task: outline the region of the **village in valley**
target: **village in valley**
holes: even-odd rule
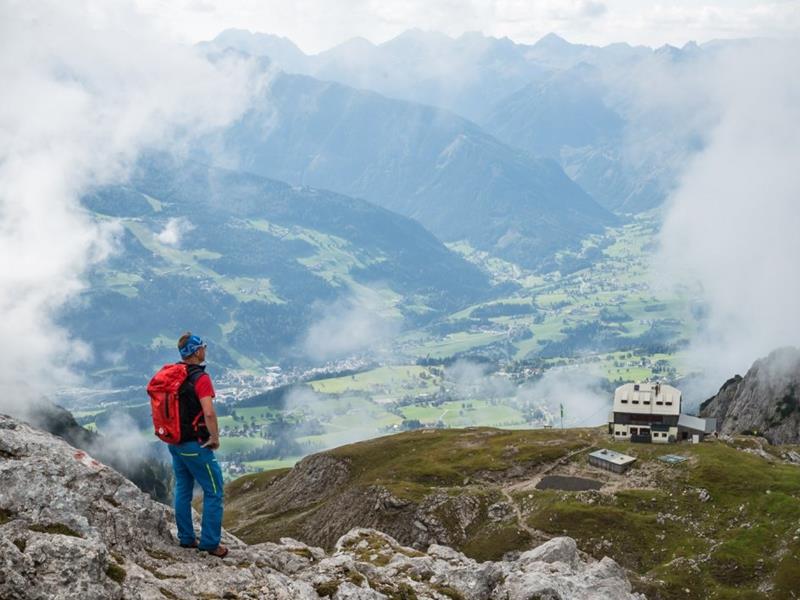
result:
[[[273,392],[255,394],[246,376],[238,382],[229,376],[219,390],[223,402],[221,459],[231,477],[255,470],[289,466],[303,455],[344,443],[411,429],[486,426],[505,428],[528,428],[596,426],[605,422],[618,386],[631,382],[663,382],[665,390],[691,373],[681,361],[681,350],[702,312],[678,291],[658,296],[653,289],[653,276],[646,268],[656,222],[643,218],[589,239],[576,255],[560,257],[564,264],[579,264],[580,254],[599,255],[589,266],[567,273],[532,274],[496,259],[471,255],[499,281],[513,279],[519,287],[511,296],[465,309],[430,327],[407,332],[396,341],[391,361],[376,364],[370,357],[354,357],[305,372],[283,372],[273,366]],[[606,399],[607,406],[591,415],[560,408],[557,399],[537,397],[536,385],[549,371],[591,375],[594,395]],[[651,431],[653,441],[664,441],[658,424]],[[701,399],[691,399],[689,409],[695,408]],[[679,438],[677,430],[667,434]]]
[[[304,455],[346,443],[411,429],[485,426],[516,429],[529,428],[597,426],[605,422],[617,387],[628,382],[675,384],[692,372],[681,362],[683,346],[702,316],[702,308],[691,303],[689,290],[656,290],[654,276],[647,268],[658,221],[646,215],[586,239],[580,248],[557,255],[551,271],[538,274],[457,244],[452,247],[488,273],[507,294],[457,312],[424,327],[403,331],[382,356],[356,355],[314,367],[284,367],[273,364],[215,373],[222,442],[219,454],[228,479],[249,472],[292,465]],[[536,383],[557,371],[588,377],[592,396],[600,399],[600,408],[588,414],[554,397],[543,397]],[[110,413],[127,411],[146,432],[145,405],[108,403],[108,395],[101,406],[83,406],[75,414],[83,425],[101,430]],[[653,441],[662,441],[657,426],[652,429]]]

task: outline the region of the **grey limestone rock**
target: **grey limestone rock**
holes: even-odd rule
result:
[[[737,375],[725,383],[716,395],[701,404],[700,416],[716,418],[719,432],[724,436],[753,431],[764,437],[772,444],[800,443],[800,348],[786,347],[774,351],[764,358],[755,361],[744,377]]]
[[[386,600],[387,596],[374,590],[367,588],[359,587],[349,582],[343,582],[338,588],[333,596],[333,600]]]
[[[558,537],[552,539],[536,548],[525,552],[520,555],[518,562],[523,565],[529,565],[535,562],[543,562],[547,563],[562,562],[574,567],[579,560],[576,542],[572,538],[566,537]]]

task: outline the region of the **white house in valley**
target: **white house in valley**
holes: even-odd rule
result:
[[[697,441],[715,430],[715,419],[705,419],[681,414],[682,395],[678,389],[669,385],[658,383],[628,383],[617,388],[615,392],[613,410],[609,417],[609,433],[617,440],[627,440],[639,442],[665,443],[690,439]]]

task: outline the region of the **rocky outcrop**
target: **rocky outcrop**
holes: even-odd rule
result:
[[[366,527],[380,530],[417,549],[427,548],[430,544],[461,545],[469,540],[472,531],[487,521],[510,522],[514,516],[498,507],[490,510],[501,497],[499,492],[486,489],[454,495],[441,491],[435,491],[415,501],[397,497],[388,489],[380,485],[354,485],[347,475],[348,469],[346,460],[321,453],[307,457],[286,474],[272,479],[267,486],[257,487],[255,479],[238,486],[226,523],[232,531],[248,542],[255,543],[266,540],[275,540],[287,534],[327,548],[333,548],[338,538],[354,527]],[[304,480],[308,482],[310,493],[302,494]],[[331,472],[322,476],[324,465]]]
[[[310,600],[329,597],[334,600],[425,599],[503,600],[556,599],[636,599],[621,568],[611,559],[591,561],[581,556],[571,538],[556,538],[509,561],[479,563],[445,546],[431,545],[425,553],[399,545],[392,537],[374,530],[356,528],[338,540],[332,554],[291,539],[248,546],[226,532],[222,540],[233,549],[224,560],[176,546],[171,508],[154,501],[118,473],[60,439],[8,417],[0,416],[0,599],[129,599],[260,598],[272,600]]]
[[[771,444],[800,443],[800,348],[787,347],[774,351],[765,358],[757,360],[743,377],[738,375],[726,382],[716,395],[701,405],[700,416],[717,418],[719,433],[730,435],[742,433],[755,433],[766,438]]]
[[[159,450],[168,456],[159,441],[151,444],[134,457],[128,456],[124,450],[115,447],[114,443],[104,436],[88,430],[77,423],[74,417],[69,411],[46,400],[39,400],[27,409],[25,416],[26,420],[35,426],[63,439],[73,446],[89,453],[118,471],[155,499],[167,503],[171,496],[170,490],[172,478],[171,467],[157,455]]]

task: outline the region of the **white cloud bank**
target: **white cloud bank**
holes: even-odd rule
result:
[[[707,382],[703,392],[711,393],[734,372],[744,372],[755,359],[784,344],[800,345],[800,102],[800,45],[793,43],[757,45],[728,52],[703,71],[703,86],[697,90],[717,115],[717,124],[706,137],[706,146],[690,163],[668,205],[655,267],[659,279],[694,287],[698,281],[702,290],[699,299],[708,304],[708,317],[703,330],[692,342],[687,367],[704,372]]]
[[[445,369],[445,379],[453,384],[453,393],[456,398],[513,399],[519,407],[535,411],[539,420],[557,427],[561,425],[561,409],[564,413],[563,426],[568,427],[589,427],[606,423],[612,406],[611,396],[604,387],[604,377],[585,365],[553,368],[545,372],[541,378],[533,382],[517,385],[505,377],[492,373],[489,365],[464,360],[460,360]]]
[[[176,248],[180,247],[183,237],[195,228],[193,224],[188,219],[181,217],[170,218],[165,225],[164,229],[156,235],[156,239],[161,243]]]
[[[316,361],[324,361],[340,359],[354,355],[368,353],[376,358],[390,351],[391,343],[400,331],[402,324],[402,318],[396,315],[387,313],[386,303],[379,290],[362,287],[353,290],[347,295],[330,304],[319,306],[319,318],[309,327],[303,343],[303,348],[306,355]]]
[[[146,149],[174,149],[189,136],[222,126],[236,118],[247,106],[253,85],[248,66],[240,63],[209,63],[186,48],[165,41],[149,22],[122,3],[25,1],[0,2],[0,81],[4,82],[0,111],[0,257],[0,340],[7,351],[0,365],[0,388],[4,389],[1,410],[17,412],[34,399],[74,379],[69,368],[89,354],[89,348],[53,323],[59,308],[82,292],[86,267],[106,257],[112,249],[114,227],[96,223],[80,207],[80,197],[95,186],[123,181],[140,152]]]

